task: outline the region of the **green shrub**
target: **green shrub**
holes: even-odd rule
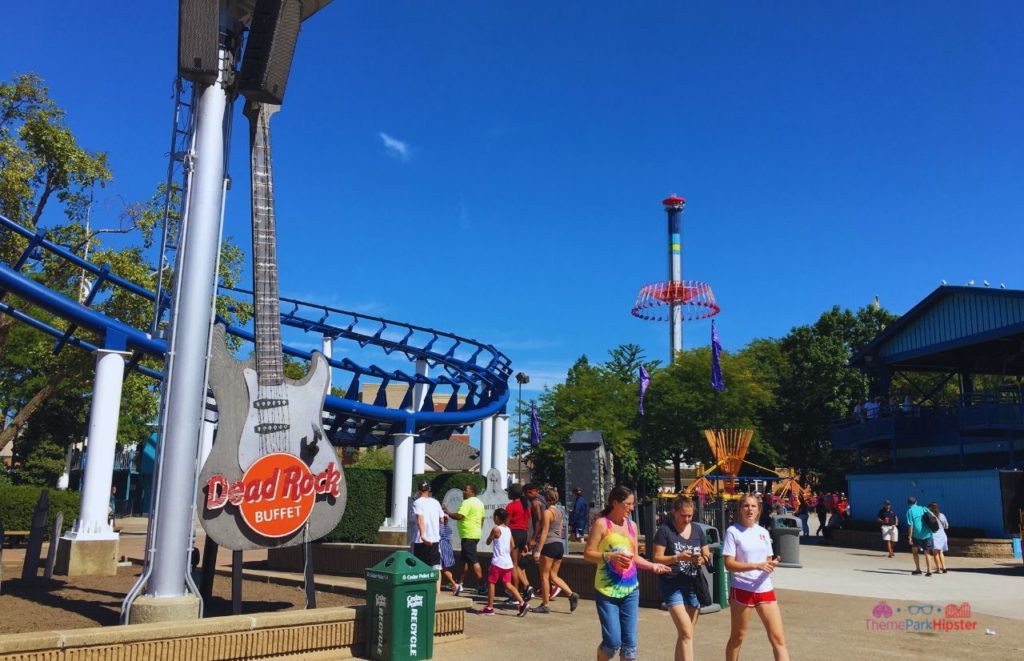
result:
[[[454,473],[433,473],[417,474],[413,476],[412,492],[415,497],[419,484],[425,480],[431,482],[432,495],[440,501],[448,491],[453,488],[461,490],[468,483],[474,485],[479,493],[487,486],[485,477],[475,472],[456,472]]]
[[[389,513],[390,488],[391,472],[383,470],[350,467],[345,468],[347,491],[346,509],[340,524],[322,540],[332,542],[375,543],[377,532]]]
[[[0,519],[5,530],[30,530],[33,516],[42,488],[28,485],[17,486],[0,484]],[[49,507],[46,529],[46,535],[48,539],[58,512],[63,512],[63,524],[65,531],[73,525],[79,514],[80,498],[79,492],[48,489]]]

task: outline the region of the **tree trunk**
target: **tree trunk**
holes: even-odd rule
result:
[[[64,371],[58,370],[51,375],[47,382],[19,411],[10,424],[0,434],[0,452],[6,449],[15,439],[34,414],[56,391],[67,375]]]
[[[682,490],[681,475],[681,456],[678,454],[674,454],[672,458],[674,470],[675,493],[679,494]]]

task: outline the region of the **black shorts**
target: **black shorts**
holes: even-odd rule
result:
[[[460,557],[461,561],[473,565],[478,564],[479,562],[477,547],[480,539],[461,539],[461,552]]]
[[[429,544],[419,543],[415,543],[413,547],[413,553],[415,557],[434,569],[441,569],[440,549],[439,544],[435,543]]]
[[[520,529],[511,529],[512,538],[517,551],[522,552],[525,550],[528,540],[528,531]]]
[[[565,550],[564,545],[560,540],[556,542],[549,542],[544,545],[541,550],[541,555],[555,560],[563,559]]]

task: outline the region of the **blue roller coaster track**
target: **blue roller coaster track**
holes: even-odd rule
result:
[[[330,359],[334,383],[344,385],[344,394],[327,396],[324,407],[324,427],[334,446],[367,446],[391,443],[391,433],[418,433],[417,443],[439,440],[481,419],[504,411],[509,397],[510,359],[492,346],[446,332],[323,305],[281,297],[281,325],[313,336],[350,341],[353,354],[369,351],[376,361],[408,363],[406,370],[359,363],[347,357]],[[116,345],[132,352],[130,367],[159,381],[163,373],[140,362],[144,355],[163,359],[167,341],[95,308],[115,295],[140,298],[155,306],[158,294],[75,254],[72,249],[47,239],[45,231],[34,232],[0,215],[0,239],[23,248],[13,264],[0,263],[0,312],[55,337],[54,353],[69,345],[89,351]],[[43,260],[87,277],[93,284],[81,303],[43,285],[39,277]],[[253,341],[252,331],[218,318],[228,329],[228,334],[248,343]],[[220,287],[220,294],[242,303],[251,301],[252,293],[244,289]],[[405,385],[404,397],[398,407],[388,407],[388,386]],[[311,352],[287,341],[283,349],[287,355],[303,360],[310,360]],[[359,401],[362,388],[370,383],[379,385],[373,402]],[[155,316],[159,320],[171,301],[162,291]],[[423,400],[419,408],[413,403],[415,386],[422,386]],[[424,360],[429,367],[427,375],[417,374],[415,364]],[[31,305],[11,303],[11,295]],[[63,328],[53,325],[63,319]]]

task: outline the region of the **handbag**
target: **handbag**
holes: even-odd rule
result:
[[[696,595],[701,607],[709,606],[713,603],[713,597],[710,579],[710,574],[704,567],[700,567],[694,579],[694,584]]]

